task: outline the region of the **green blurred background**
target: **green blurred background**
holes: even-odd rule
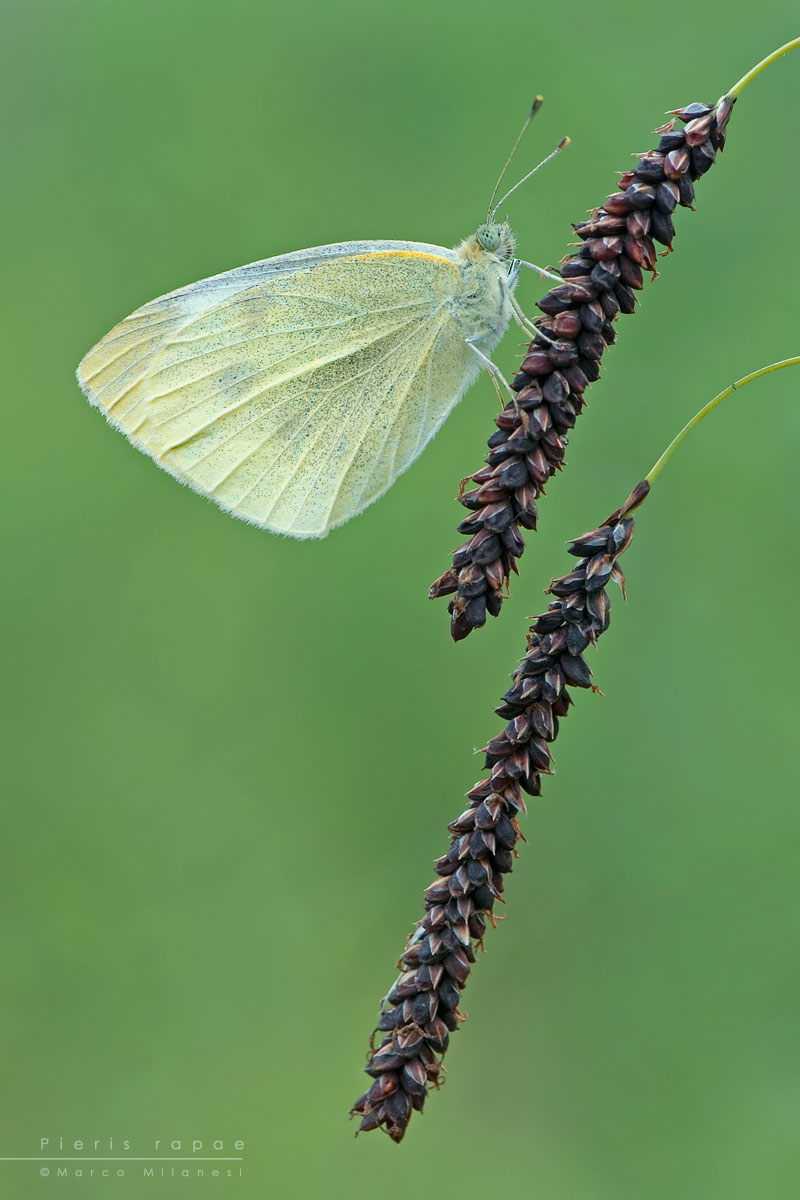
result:
[[[457,480],[480,464],[497,399],[484,377],[424,455],[380,503],[322,543],[292,543],[233,521],[156,469],[86,405],[72,378],[77,360],[118,319],[158,293],[257,258],[339,239],[395,237],[453,244],[474,229],[533,92],[547,100],[519,160],[519,172],[569,133],[574,145],[508,205],[524,257],[557,262],[585,209],[600,201],[669,107],[718,96],[762,56],[795,34],[792,4],[706,6],[662,19],[622,2],[545,5],[416,0],[397,6],[143,0],[137,2],[7,3],[1,84],[8,124],[4,208],[6,682],[3,721],[7,816],[2,884],[4,1073],[1,1156],[36,1156],[40,1138],[130,1139],[140,1155],[158,1138],[245,1140],[242,1180],[106,1180],[39,1178],[39,1163],[0,1163],[8,1196],[177,1193],[399,1200],[410,1193],[571,1200],[796,1197],[800,1170],[798,785],[796,688],[798,378],[786,371],[729,400],[687,443],[646,506],[625,565],[630,591],[592,663],[606,699],[582,694],[557,746],[558,772],[524,823],[528,840],[507,891],[508,911],[465,995],[470,1018],[448,1054],[449,1081],[399,1148],[377,1134],[355,1140],[344,1114],[362,1088],[365,1042],[463,793],[481,773],[472,751],[499,727],[492,713],[549,577],[569,568],[563,541],[607,516],[689,415],[734,377],[797,351],[797,58],[780,61],[745,93],[733,116],[725,159],[698,185],[698,212],[678,212],[676,250],[619,337],[550,494],[502,618],[457,647],[448,640],[446,607],[425,598],[457,540]],[[496,357],[511,375],[522,350],[514,327]],[[530,314],[543,287],[528,273],[517,292]]]

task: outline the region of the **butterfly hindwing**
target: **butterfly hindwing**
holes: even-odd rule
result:
[[[112,330],[82,361],[78,377],[90,400],[158,464],[235,515],[261,526],[300,537],[322,536],[382,494],[423,449],[478,371],[448,304],[461,282],[448,250],[409,243],[352,243],[270,259],[195,284],[146,304]]]

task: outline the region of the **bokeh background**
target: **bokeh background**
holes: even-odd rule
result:
[[[718,96],[761,57],[797,33],[795,5],[729,3],[658,18],[619,0],[543,5],[410,0],[401,6],[194,0],[9,2],[4,7],[4,373],[5,828],[2,872],[2,1158],[38,1155],[40,1139],[130,1139],[140,1155],[158,1138],[245,1140],[243,1179],[143,1180],[133,1164],[121,1180],[40,1178],[38,1162],[0,1162],[3,1192],[16,1197],[172,1194],[297,1197],[522,1196],[553,1200],[729,1200],[796,1196],[800,1154],[798,784],[796,675],[798,378],[785,371],[730,399],[686,444],[644,509],[625,566],[630,589],[592,663],[606,698],[581,694],[557,746],[558,771],[524,823],[528,841],[507,890],[508,910],[465,994],[470,1018],[448,1053],[449,1080],[399,1148],[377,1134],[355,1140],[345,1112],[362,1089],[366,1039],[463,794],[481,773],[473,752],[499,727],[492,713],[550,577],[567,569],[564,541],[607,516],[689,415],[736,376],[798,351],[796,284],[800,56],[776,63],[737,104],[723,161],[698,185],[698,212],[678,211],[676,250],[621,331],[555,483],[501,619],[457,647],[449,641],[445,606],[425,598],[457,540],[457,480],[480,464],[497,399],[487,379],[476,385],[418,464],[374,508],[321,543],[292,543],[233,521],[156,469],[84,403],[72,376],[80,356],[122,316],[160,292],[256,258],[338,239],[396,237],[452,244],[473,230],[534,91],[547,101],[518,161],[519,173],[569,132],[573,146],[508,205],[524,257],[555,263],[585,210],[600,201],[669,107]],[[513,327],[496,358],[512,375],[522,347]],[[528,272],[517,293],[530,314],[544,287]]]

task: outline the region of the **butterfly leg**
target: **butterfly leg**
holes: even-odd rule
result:
[[[502,404],[506,402],[500,389],[501,384],[512,400],[516,401],[516,394],[508,383],[500,369],[475,345],[473,337],[467,337],[466,343],[479,359],[481,363],[489,373]]]
[[[520,329],[532,336],[536,331],[532,321],[526,316],[521,308],[513,297],[511,297],[511,306],[514,319]]]
[[[528,318],[519,305],[513,294],[509,294],[509,298],[514,318],[520,329],[530,336],[534,337],[538,336],[551,343],[553,340],[541,329],[532,321]]]
[[[565,282],[562,277],[535,264],[523,260],[515,259],[515,262],[522,266],[529,268],[538,273],[541,278],[546,278],[552,280],[558,284],[561,284]]]

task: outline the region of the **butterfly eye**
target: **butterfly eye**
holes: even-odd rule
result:
[[[499,248],[501,240],[501,234],[499,226],[492,224],[483,224],[479,228],[476,235],[478,241],[483,248],[490,252],[494,252]]]

